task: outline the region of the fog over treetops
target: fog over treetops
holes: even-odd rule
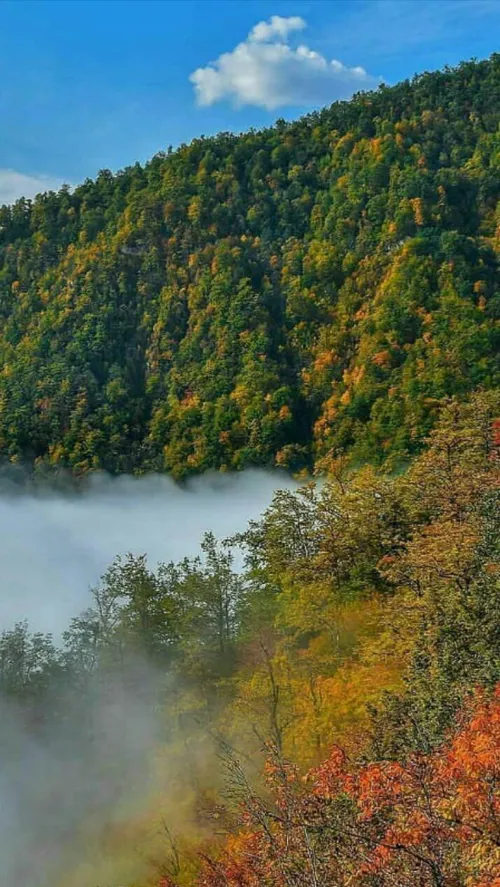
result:
[[[251,470],[235,475],[208,474],[181,485],[164,476],[126,477],[92,476],[80,490],[5,488],[0,496],[0,629],[3,633],[2,676],[5,685],[15,669],[25,688],[12,684],[0,696],[0,874],[1,887],[16,887],[20,882],[39,887],[61,883],[86,887],[99,877],[123,878],[150,868],[135,847],[116,850],[112,842],[113,830],[126,827],[127,818],[145,814],[152,791],[161,793],[162,810],[179,823],[179,811],[172,811],[172,768],[186,767],[185,753],[176,764],[171,751],[155,766],[155,750],[165,744],[165,728],[171,719],[165,714],[163,730],[152,700],[165,700],[165,692],[182,679],[149,664],[141,652],[115,672],[88,673],[77,690],[71,683],[46,687],[32,692],[29,681],[50,672],[49,656],[42,666],[43,654],[37,659],[35,634],[15,633],[14,624],[26,620],[31,632],[51,632],[57,644],[73,618],[94,603],[90,591],[118,555],[147,553],[149,566],[199,555],[202,536],[209,530],[221,538],[242,530],[270,504],[275,488],[293,488],[298,485],[284,474]],[[153,844],[162,825],[152,816]]]
[[[89,479],[83,492],[61,493],[49,489],[33,492],[3,493],[0,497],[0,629],[10,628],[13,623],[27,618],[31,629],[58,634],[66,628],[69,620],[90,604],[89,588],[97,583],[102,573],[118,555],[146,553],[151,565],[198,554],[200,542],[205,531],[213,531],[220,539],[243,530],[250,519],[257,518],[270,502],[274,489],[297,486],[287,475],[256,470],[248,470],[242,473],[229,475],[211,474],[192,479],[182,486],[163,476],[153,475],[137,478],[122,476],[115,479],[102,473]]]
[[[500,369],[499,183],[500,55],[366,94],[261,132],[203,138],[115,174],[103,169],[95,181],[0,208],[0,543],[0,887],[340,887],[498,887],[500,880]],[[322,478],[303,487],[277,470]]]

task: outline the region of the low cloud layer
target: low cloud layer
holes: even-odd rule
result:
[[[34,176],[24,174],[11,169],[0,168],[0,205],[11,204],[22,197],[29,198],[33,198],[36,194],[52,190],[57,190],[63,185],[63,181],[59,179],[47,176],[40,175]]]
[[[37,495],[25,493],[0,496],[0,630],[10,628],[15,621],[27,618],[31,628],[60,635],[70,620],[90,603],[89,591],[117,555],[147,553],[150,564],[196,555],[204,532],[212,530],[220,539],[244,529],[251,518],[256,518],[270,502],[274,489],[294,484],[288,477],[256,470],[234,475],[207,475],[194,479],[182,488],[166,477],[153,475],[142,478],[95,476],[84,493],[62,495],[49,492]]]
[[[117,672],[97,672],[77,694],[71,687],[58,696],[52,715],[29,706],[25,709],[7,698],[0,698],[0,882],[3,887],[90,887],[95,884],[117,884],[152,865],[142,846],[113,843],[113,835],[121,835],[129,816],[149,815],[144,847],[161,839],[161,854],[166,853],[159,822],[151,818],[151,793],[160,792],[165,809],[175,825],[179,814],[168,797],[173,764],[165,745],[165,725],[155,700],[165,697],[169,677],[138,659],[132,659]],[[180,487],[162,475],[142,478],[94,476],[83,493],[16,492],[11,484],[0,496],[0,631],[26,617],[32,629],[61,633],[73,617],[90,603],[89,590],[117,554],[147,552],[150,564],[197,555],[201,536],[210,529],[221,538],[244,529],[251,518],[257,518],[270,502],[275,489],[296,486],[288,476],[254,470],[234,475],[208,474]]]
[[[246,39],[229,52],[224,53],[208,65],[197,69],[190,76],[199,106],[208,106],[220,101],[227,100],[237,107],[248,105],[259,106],[271,111],[283,106],[302,106],[309,107],[351,97],[357,91],[375,88],[381,80],[370,75],[361,67],[347,67],[335,58],[331,60],[302,44],[294,48],[290,43],[291,35],[306,28],[306,22],[298,16],[289,17],[273,16],[269,21],[259,23],[251,30]]]

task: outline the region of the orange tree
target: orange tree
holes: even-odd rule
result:
[[[298,887],[302,885],[334,887],[498,887],[500,880],[500,685],[492,695],[476,690],[458,718],[454,730],[440,746],[429,754],[412,754],[405,761],[350,762],[342,750],[335,748],[323,765],[311,772],[306,779],[300,779],[296,770],[271,751],[266,770],[269,795],[266,799],[251,790],[238,764],[233,763],[231,771],[233,789],[241,804],[241,830],[229,839],[218,858],[205,860],[198,887]]]

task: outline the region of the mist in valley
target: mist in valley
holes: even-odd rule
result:
[[[58,692],[55,715],[47,720],[43,706],[52,706],[51,691],[42,695],[42,702],[4,698],[0,701],[0,881],[3,887],[51,887],[58,883],[96,887],[93,873],[107,870],[84,858],[100,833],[126,821],[127,816],[146,807],[151,791],[158,791],[153,761],[165,730],[154,701],[164,690],[170,676],[139,657],[129,659],[119,673],[94,674],[81,686],[69,686]],[[165,477],[127,478],[93,477],[82,492],[57,492],[49,488],[20,492],[5,491],[0,498],[0,630],[5,633],[22,620],[27,620],[30,632],[51,633],[57,648],[72,619],[92,604],[91,590],[117,555],[146,553],[149,567],[198,555],[203,534],[210,529],[219,539],[244,530],[249,520],[257,518],[270,502],[275,489],[297,486],[289,477],[255,470],[235,475],[207,475],[180,486]],[[10,644],[16,655],[27,639],[22,631]],[[162,766],[163,789],[168,793],[168,759]],[[8,670],[11,664],[4,644],[0,669]],[[112,878],[123,875],[113,868]],[[73,881],[64,874],[76,872]]]
[[[58,635],[67,627],[69,620],[90,604],[89,590],[117,555],[146,553],[151,565],[196,555],[204,532],[211,531],[220,539],[244,530],[249,520],[258,517],[269,503],[275,489],[297,486],[290,476],[257,470],[248,470],[238,474],[207,474],[180,485],[165,476],[153,475],[137,478],[123,476],[114,478],[98,473],[87,481],[83,491],[62,493],[43,487],[35,492],[5,492],[0,498],[0,631],[25,618],[33,629]]]

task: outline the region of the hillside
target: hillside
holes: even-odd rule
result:
[[[0,633],[0,739],[3,781],[2,885],[44,887],[338,887],[499,887],[500,871],[500,395],[483,392],[444,408],[426,447],[405,472],[388,474],[368,466],[277,493],[261,517],[224,544],[206,533],[198,557],[156,564],[142,555],[115,559],[93,591],[87,609],[69,623],[59,642],[20,623]],[[53,599],[45,571],[38,569],[40,598],[48,609]]]
[[[112,472],[162,470],[178,475],[210,468],[239,468],[245,465],[323,466],[345,451],[356,461],[403,460],[416,451],[435,420],[442,398],[498,385],[500,378],[499,216],[500,170],[500,55],[486,61],[468,63],[340,103],[291,124],[281,121],[266,131],[204,138],[114,175],[105,170],[76,189],[47,194],[0,209],[0,453],[14,461],[69,468],[78,475],[98,466]]]

